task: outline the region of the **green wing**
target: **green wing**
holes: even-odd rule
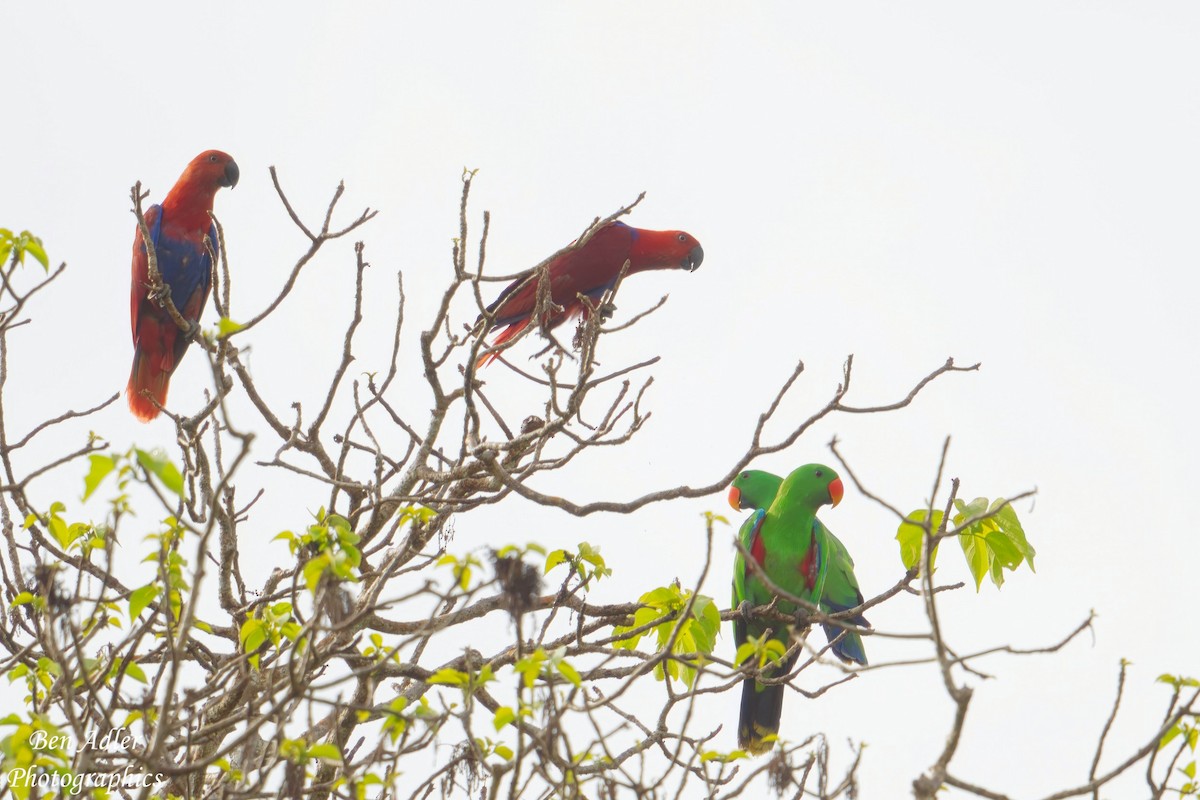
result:
[[[747,582],[749,571],[742,553],[738,551],[735,556],[735,563],[732,587],[732,608],[736,609],[742,602],[749,599]],[[765,516],[765,510],[758,509],[746,518],[739,531],[739,540],[746,552],[750,552],[755,538],[760,529]],[[738,648],[748,639],[745,620],[734,618],[735,643]]]
[[[854,562],[844,544],[818,520],[817,525],[823,530],[827,556],[824,560],[825,581],[821,597],[820,607],[827,613],[835,613],[862,605],[863,597],[854,572]],[[864,665],[868,663],[861,636],[851,630],[833,645],[832,650],[842,660]],[[840,625],[822,624],[828,640],[834,641],[844,630]],[[861,614],[847,621],[863,627],[870,627],[867,621]]]

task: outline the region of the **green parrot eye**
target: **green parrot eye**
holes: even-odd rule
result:
[[[819,478],[819,477],[823,477],[823,471],[818,469],[815,473],[815,476]]]

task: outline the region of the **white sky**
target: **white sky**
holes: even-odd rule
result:
[[[305,245],[274,198],[266,168],[274,163],[302,214],[313,217],[344,178],[343,219],[368,205],[382,212],[365,230],[371,294],[359,368],[383,367],[399,269],[409,295],[406,366],[448,266],[462,167],[480,167],[473,213],[493,212],[488,261],[494,274],[527,268],[574,237],[588,222],[649,191],[632,224],[691,231],[707,254],[698,273],[640,276],[623,289],[619,313],[631,314],[670,290],[666,308],[610,345],[610,364],[662,353],[650,397],[655,419],[633,444],[542,486],[577,499],[629,498],[670,483],[704,484],[723,474],[796,357],[809,368],[786,412],[797,421],[828,399],[847,353],[856,354],[855,404],[894,401],[949,355],[983,371],[941,379],[905,411],[872,418],[837,416],[762,467],[779,471],[831,457],[824,445],[836,432],[851,463],[872,489],[903,508],[924,503],[943,436],[954,435],[950,469],[968,496],[1040,491],[1019,509],[1038,554],[1038,571],[944,601],[948,637],[960,647],[1049,644],[1097,609],[1096,631],[1055,656],[986,662],[998,679],[979,686],[953,773],[999,791],[1021,796],[1081,783],[1114,691],[1118,659],[1132,659],[1128,698],[1108,752],[1122,758],[1156,726],[1168,691],[1151,683],[1160,672],[1200,673],[1195,607],[1200,545],[1188,522],[1197,478],[1195,282],[1200,175],[1200,7],[1187,3],[837,4],[621,3],[355,5],[353,9],[302,3],[58,8],[39,2],[8,9],[0,71],[8,77],[0,226],[32,229],[69,269],[13,338],[6,412],[13,432],[62,409],[87,407],[125,386],[131,353],[128,328],[129,186],[140,178],[159,201],[191,157],[207,147],[228,150],[242,167],[241,184],[217,198],[235,273],[234,317],[256,314]],[[937,755],[952,712],[932,669],[879,671],[815,702],[789,695],[784,736],[827,731],[839,759],[847,736],[870,743],[862,768],[865,797],[898,796]],[[677,576],[689,583],[700,572],[701,510],[726,508],[719,496],[635,515],[577,520],[514,502],[457,521],[456,549],[532,539],[554,547],[597,542],[617,573],[602,598],[628,598]],[[251,366],[276,403],[314,402],[314,387],[336,362],[354,268],[350,240],[322,254],[279,319],[253,336]],[[867,595],[891,585],[900,573],[891,517],[850,488],[844,504],[822,516],[853,551]],[[171,446],[167,424],[137,425],[119,403],[75,432],[95,429],[117,445]],[[900,599],[870,615],[880,629],[918,630],[924,622],[916,599]],[[194,403],[208,377],[193,354],[176,373],[171,400]],[[304,518],[280,498],[259,511],[264,540]],[[724,602],[731,555],[723,543],[705,590]],[[734,720],[738,703],[732,692],[705,705],[704,725]],[[39,496],[78,499],[75,475],[67,482],[34,484]],[[867,642],[873,662],[910,651],[880,638]],[[940,561],[947,580],[967,577],[957,552]],[[717,744],[733,747],[732,723]],[[428,400],[414,391],[414,417]]]

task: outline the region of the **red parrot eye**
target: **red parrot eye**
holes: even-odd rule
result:
[[[687,236],[683,233],[679,233],[677,237],[677,240],[682,243],[687,241]]]
[[[219,159],[216,155],[211,155],[209,159],[209,161],[213,163],[217,163]]]

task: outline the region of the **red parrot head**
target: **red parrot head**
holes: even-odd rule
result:
[[[177,186],[185,185],[192,190],[208,190],[214,192],[219,188],[225,187],[232,188],[237,184],[240,174],[238,165],[230,155],[218,150],[208,150],[192,159],[177,182]]]
[[[215,186],[232,188],[236,186],[240,173],[237,163],[226,153],[216,150],[208,150],[195,157],[189,164],[184,173],[184,178],[189,178],[201,184],[207,183]]]
[[[696,270],[703,260],[703,250],[698,241],[691,235],[682,231],[661,231],[639,230],[630,248],[631,267],[636,270],[649,269],[680,268],[690,272]]]
[[[189,227],[207,229],[209,222],[208,213],[212,210],[215,193],[222,187],[233,187],[238,183],[239,167],[230,155],[218,150],[208,150],[193,158],[171,190],[163,200],[163,206],[169,217]]]

